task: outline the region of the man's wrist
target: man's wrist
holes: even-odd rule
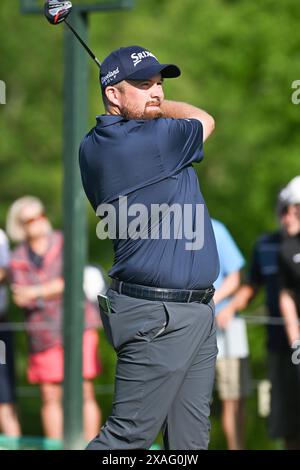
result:
[[[44,293],[43,286],[41,285],[37,285],[36,288],[36,299],[41,299],[42,301]]]

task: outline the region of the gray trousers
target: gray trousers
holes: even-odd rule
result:
[[[115,392],[112,413],[98,435],[89,444],[87,449],[94,450],[137,449],[149,449],[161,429],[163,433],[165,449],[180,450],[208,449],[210,426],[209,417],[217,351],[213,301],[208,305],[197,303],[182,303],[150,301],[128,297],[109,289],[108,294],[112,307],[112,314],[100,309],[101,316],[105,333],[117,353]]]

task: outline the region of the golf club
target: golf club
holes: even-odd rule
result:
[[[101,63],[90,49],[66,19],[71,12],[72,8],[72,3],[69,1],[49,0],[45,2],[44,9],[45,18],[46,17],[50,24],[55,25],[60,24],[58,23],[64,22],[77,38],[88,53],[100,68]]]

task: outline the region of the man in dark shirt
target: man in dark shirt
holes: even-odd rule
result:
[[[292,368],[297,380],[294,386],[295,393],[297,393],[298,399],[294,407],[294,414],[297,426],[296,428],[297,434],[293,436],[294,443],[293,448],[300,449],[300,368],[299,364],[293,361],[293,349],[299,349],[300,329],[299,325],[300,309],[300,176],[294,177],[282,192],[288,204],[286,209],[287,215],[290,219],[298,221],[298,226],[294,233],[283,241],[281,245],[279,261],[280,273],[280,303],[281,313],[285,322],[285,327],[290,347],[289,360],[289,368]]]
[[[89,444],[88,449],[148,449],[162,428],[166,449],[207,449],[209,437],[209,413],[217,349],[216,344],[212,285],[218,275],[219,263],[211,222],[192,163],[201,161],[203,157],[203,143],[214,130],[214,119],[204,111],[189,104],[164,100],[163,79],[180,76],[180,70],[176,65],[160,64],[151,52],[139,46],[131,46],[112,52],[102,63],[100,79],[106,115],[97,116],[97,124],[83,139],[80,149],[80,167],[84,189],[96,213],[104,219],[97,226],[97,235],[102,238],[104,220],[114,245],[115,257],[113,266],[109,273],[112,282],[106,298],[99,298],[100,312],[106,334],[118,355],[114,401],[112,413],[98,436]]]
[[[285,320],[285,324],[290,346],[300,338],[299,319],[300,315],[300,175],[291,180],[285,189],[285,196],[288,201],[288,211],[291,217],[298,218],[299,223],[297,233],[293,236],[285,240],[281,247],[280,256],[280,264],[281,286],[280,302],[282,314]]]
[[[300,389],[298,385],[297,374],[291,362],[291,352],[284,326],[280,322],[281,317],[279,303],[280,282],[279,269],[279,254],[282,245],[297,233],[299,224],[297,218],[288,208],[288,202],[284,189],[278,196],[278,213],[282,230],[260,236],[256,242],[253,252],[247,282],[243,284],[234,297],[232,301],[222,312],[230,317],[234,311],[245,309],[258,293],[261,287],[265,287],[267,309],[270,317],[270,322],[267,326],[267,342],[269,378],[271,382],[271,407],[269,419],[269,433],[272,438],[283,438],[287,449],[299,448],[300,414],[300,402],[299,397]]]
[[[280,254],[280,263],[281,285],[282,290],[281,293],[281,302],[282,312],[288,324],[291,315],[289,312],[293,311],[295,320],[295,330],[289,330],[287,323],[287,331],[290,341],[291,346],[294,341],[299,339],[300,333],[298,324],[300,315],[300,228],[299,233],[283,242]]]

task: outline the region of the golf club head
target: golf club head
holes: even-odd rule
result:
[[[44,8],[44,12],[45,16],[49,22],[51,24],[55,25],[60,23],[64,21],[70,13],[72,9],[72,3],[69,1],[68,1],[49,0],[45,2]]]

